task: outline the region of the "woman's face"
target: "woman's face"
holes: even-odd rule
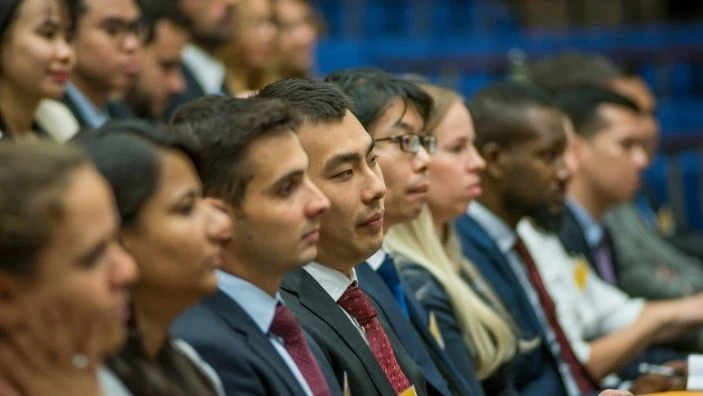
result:
[[[227,216],[202,200],[201,195],[201,185],[191,162],[184,154],[173,150],[158,150],[161,163],[161,175],[154,194],[145,202],[134,225],[123,229],[120,239],[127,250],[135,259],[142,275],[136,288],[137,292],[160,293],[164,299],[186,298],[195,302],[203,296],[215,291],[217,286],[215,270],[221,263],[223,247],[230,237],[230,223]]]
[[[240,47],[240,55],[245,65],[250,68],[258,70],[264,69],[271,64],[275,49],[278,33],[278,29],[274,21],[274,11],[270,0],[248,0],[239,6],[239,11],[242,15],[239,19],[240,26],[238,39]]]
[[[68,33],[68,24],[65,11],[58,0],[22,0],[16,16],[0,46],[0,81],[3,85],[12,87],[18,92],[37,98],[59,98],[63,95],[65,83],[68,79],[74,63],[74,51],[67,41]]]
[[[17,304],[12,305],[20,317],[30,310],[58,309],[66,315],[77,332],[85,332],[97,323],[101,323],[101,350],[107,355],[119,350],[126,338],[126,327],[129,314],[128,288],[136,281],[138,274],[134,261],[120,246],[117,239],[118,219],[111,192],[107,184],[94,168],[86,166],[73,174],[61,200],[62,211],[61,220],[57,223],[47,246],[39,256],[35,274],[27,279],[14,280],[14,291],[4,295],[17,295]]]
[[[481,192],[480,181],[480,173],[485,167],[485,162],[474,146],[475,134],[470,114],[462,102],[455,102],[433,132],[438,141],[438,147],[429,165],[430,185],[428,200],[428,204],[435,218],[447,221],[465,212],[470,201],[480,196]]]

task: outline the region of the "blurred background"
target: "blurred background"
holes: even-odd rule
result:
[[[316,71],[320,76],[348,67],[377,66],[391,72],[417,74],[434,81],[457,89],[469,97],[488,82],[508,77],[522,78],[529,63],[567,51],[600,53],[611,59],[626,71],[640,75],[650,84],[658,99],[657,115],[662,129],[660,153],[646,175],[646,181],[657,202],[670,211],[678,226],[703,228],[703,30],[703,1],[693,0],[317,0],[312,3],[320,14],[324,32],[318,45]]]

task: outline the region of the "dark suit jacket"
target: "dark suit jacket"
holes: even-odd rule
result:
[[[173,335],[184,340],[194,347],[204,360],[215,369],[223,383],[226,392],[228,396],[251,395],[306,395],[293,374],[270,342],[244,310],[233,300],[222,291],[218,291],[181,315],[174,324],[172,330]],[[312,351],[317,359],[330,387],[332,395],[341,395],[341,390],[323,353],[315,343],[308,340]]]
[[[166,108],[164,115],[166,122],[171,117],[180,106],[186,103],[205,95],[205,93],[203,89],[195,78],[193,74],[186,65],[182,65],[182,71],[185,82],[185,89],[180,93],[174,96]]]
[[[412,262],[405,262],[401,259],[397,261],[401,270],[401,276],[414,291],[425,308],[434,313],[442,336],[447,354],[457,366],[473,365],[473,361],[464,341],[463,333],[456,318],[453,305],[441,284],[424,267]],[[515,396],[519,394],[515,388],[514,381],[513,365],[506,364],[477,386],[483,386],[482,393],[492,396]]]
[[[531,351],[519,355],[516,359],[514,368],[515,372],[515,385],[520,393],[525,396],[552,395],[565,395],[566,391],[557,367],[557,363],[545,342],[546,337],[540,323],[507,259],[498,248],[488,233],[474,220],[467,215],[463,215],[456,220],[455,224],[464,253],[473,263],[492,287],[510,313],[521,333],[522,339],[533,339],[539,336],[543,342],[536,348]]]
[[[373,300],[376,305],[388,318],[392,329],[405,348],[409,355],[422,370],[425,376],[429,393],[441,395],[455,394],[460,395],[481,395],[482,391],[475,375],[475,371],[471,362],[460,372],[449,359],[447,355],[437,343],[427,329],[429,319],[427,314],[411,292],[405,293],[410,319],[406,319],[390,290],[379,275],[371,267],[368,263],[364,262],[356,266],[356,273],[361,287]]]
[[[583,255],[597,274],[602,277],[597,267],[593,250],[589,245],[586,239],[585,234],[573,211],[568,206],[565,206],[564,215],[562,221],[562,226],[559,233],[559,237],[567,252],[573,255]],[[611,239],[611,261],[617,278],[617,270],[619,267],[617,260],[616,247]]]
[[[113,100],[109,100],[107,103],[107,112],[111,120],[134,118],[134,114],[128,106],[121,102]],[[81,128],[89,127],[88,126],[85,119],[74,102],[68,95],[64,95],[61,101],[71,112]]]
[[[288,306],[330,359],[331,364],[339,382],[341,384],[346,371],[352,395],[361,396],[381,395],[386,396],[395,396],[395,392],[375,358],[371,350],[344,312],[315,279],[304,270],[290,272],[284,279],[281,289],[281,295]],[[424,376],[403,348],[388,324],[388,320],[380,309],[378,317],[393,347],[397,361],[410,381],[415,387],[419,395],[426,395]]]

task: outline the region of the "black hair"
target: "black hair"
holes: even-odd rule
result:
[[[308,79],[288,79],[275,82],[265,87],[259,92],[258,97],[280,99],[292,106],[305,122],[318,123],[337,122],[343,119],[347,111],[353,107],[350,100],[340,88],[332,84],[318,80]]]
[[[365,128],[369,131],[369,127],[380,118],[394,100],[401,100],[406,105],[413,104],[426,124],[432,109],[432,98],[414,83],[391,75],[379,69],[371,68],[360,68],[336,72],[326,77],[324,81],[335,84],[340,87],[353,103],[351,111]]]
[[[602,105],[614,105],[631,111],[638,114],[642,112],[636,103],[626,97],[608,89],[585,85],[587,86],[573,87],[564,89],[558,92],[555,99],[556,103],[572,122],[576,133],[584,137],[589,138],[594,136],[607,125],[601,116],[600,109]]]
[[[486,143],[493,142],[505,147],[509,147],[514,144],[522,142],[532,136],[533,130],[531,126],[525,122],[525,112],[534,108],[548,108],[558,109],[548,93],[533,85],[510,81],[505,81],[491,84],[479,91],[468,104],[472,117],[476,134],[476,145],[480,151]]]
[[[110,122],[93,131],[85,131],[77,142],[83,145],[86,151],[112,188],[123,227],[128,227],[135,224],[144,205],[155,192],[159,184],[161,172],[161,162],[157,149],[170,149],[179,151],[186,155],[197,168],[200,163],[194,143],[179,135],[171,133],[164,127],[141,120],[119,120]]]
[[[0,271],[20,275],[32,275],[36,269],[36,260],[50,242],[55,226],[63,220],[64,210],[62,203],[62,194],[67,187],[74,172],[81,167],[89,165],[90,161],[84,154],[75,148],[44,142],[28,145],[3,142],[0,145]]]
[[[242,99],[208,96],[191,102],[178,109],[173,118],[171,126],[177,133],[190,135],[197,139],[203,164],[200,173],[206,195],[220,198],[237,208],[241,205],[245,198],[247,185],[254,176],[256,170],[249,156],[249,150],[252,143],[263,137],[278,133],[296,132],[301,123],[297,113],[280,100],[255,97]]]
[[[0,3],[0,42],[7,38],[18,15],[19,9],[24,0],[2,0]],[[82,0],[58,0],[59,5],[64,8],[68,17],[68,28],[69,32],[73,29],[77,15],[78,6],[77,3]]]
[[[189,31],[191,22],[189,18],[183,13],[179,7],[175,6],[173,0],[139,0],[141,10],[142,20],[147,29],[147,34],[145,38],[145,44],[150,44],[156,39],[156,28],[158,23],[163,20],[166,20],[185,30]]]

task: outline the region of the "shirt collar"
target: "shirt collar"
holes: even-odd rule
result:
[[[241,306],[264,334],[268,333],[275,314],[276,307],[280,300],[278,297],[274,298],[253,284],[240,278],[219,270],[216,272],[218,281],[218,288]]]
[[[477,202],[472,202],[467,211],[468,215],[474,219],[490,236],[503,254],[508,254],[514,247],[517,240],[517,233],[512,229],[501,219],[484,206]]]
[[[374,271],[378,270],[381,266],[386,258],[389,254],[384,248],[379,249],[379,250],[366,260],[366,261],[369,265]]]
[[[98,128],[110,119],[106,109],[99,109],[74,85],[69,82],[65,84],[65,92],[74,104],[81,115],[89,126],[93,128]]]
[[[315,262],[311,262],[303,267],[321,286],[326,292],[335,302],[338,301],[350,285],[359,283],[354,269],[352,269],[351,278],[336,270]]]
[[[221,94],[225,75],[225,69],[223,64],[218,60],[197,46],[190,44],[185,47],[182,53],[182,60],[194,77],[198,82],[205,93],[209,95],[214,94]]]
[[[581,229],[583,230],[585,238],[589,246],[592,248],[596,247],[600,242],[604,235],[603,225],[598,222],[587,212],[585,208],[572,198],[568,198],[566,203],[571,211],[572,211]]]

